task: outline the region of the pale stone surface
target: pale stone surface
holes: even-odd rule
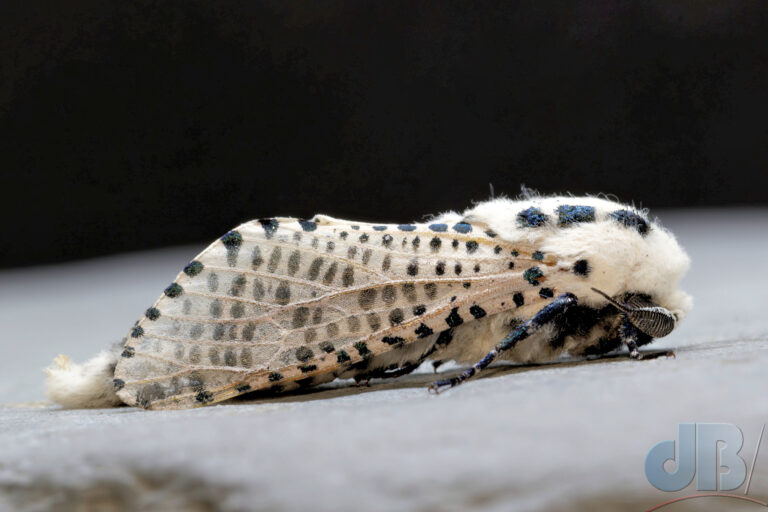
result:
[[[253,400],[188,411],[151,412],[129,408],[66,412],[47,405],[19,404],[43,399],[41,369],[60,351],[80,361],[120,338],[198,248],[173,249],[58,266],[0,273],[0,319],[4,328],[0,369],[0,473],[0,507],[24,510],[124,509],[251,510],[583,510],[646,509],[668,499],[696,492],[693,486],[679,493],[664,493],[651,487],[643,473],[644,454],[658,441],[676,438],[678,421],[736,423],[744,432],[742,455],[750,467],[761,425],[768,419],[768,323],[765,306],[768,210],[657,212],[691,254],[693,268],[683,287],[696,298],[693,313],[669,338],[653,344],[653,348],[674,348],[678,357],[636,362],[621,356],[601,361],[491,370],[487,377],[434,397],[423,388],[433,377],[423,373],[361,390],[338,384],[322,391],[268,400]],[[768,501],[768,448],[764,439],[748,495]],[[755,504],[713,499],[674,505],[676,510],[755,509]]]

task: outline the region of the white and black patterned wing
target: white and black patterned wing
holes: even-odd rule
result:
[[[319,216],[311,220],[280,218],[247,222],[216,241],[185,267],[159,300],[131,330],[114,375],[119,397],[128,404],[154,408],[180,408],[216,402],[247,392],[338,373],[353,364],[424,337],[514,306],[524,296],[527,304],[543,299],[532,285],[546,279],[545,268],[555,262],[541,259],[532,248],[499,240],[492,231],[468,223],[417,225],[370,225]]]

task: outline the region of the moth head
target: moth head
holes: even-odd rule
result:
[[[678,316],[667,309],[651,301],[644,296],[636,294],[628,296],[622,303],[596,288],[591,289],[602,296],[618,309],[626,314],[630,322],[638,329],[642,332],[655,338],[664,337],[674,330],[678,321]]]

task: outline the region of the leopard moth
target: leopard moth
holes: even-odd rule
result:
[[[575,357],[598,356],[627,347],[632,358],[643,357],[638,348],[670,333],[691,308],[692,299],[678,287],[690,260],[673,235],[636,208],[601,197],[543,196],[528,194],[517,199],[497,198],[482,202],[462,213],[446,212],[424,223],[374,224],[317,216],[311,219],[271,218],[248,221],[222,236],[189,262],[131,329],[120,345],[79,366],[60,355],[46,371],[48,394],[53,401],[69,407],[99,407],[123,404],[152,409],[173,409],[208,405],[256,390],[286,391],[346,378],[363,379],[396,377],[410,372],[428,358],[436,366],[447,359],[472,366],[454,378],[438,380],[429,388],[436,391],[468,380],[497,359],[525,363],[552,361],[566,354]]]

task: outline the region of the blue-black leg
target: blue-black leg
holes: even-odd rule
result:
[[[630,358],[635,359],[642,359],[642,355],[639,353],[637,342],[639,331],[629,320],[628,314],[622,313],[622,318],[620,328],[620,337],[627,347],[629,351]]]
[[[465,381],[484,369],[489,365],[503,352],[514,347],[518,343],[528,337],[543,326],[549,324],[561,315],[569,308],[579,303],[576,296],[570,293],[565,293],[543,308],[533,317],[515,329],[499,343],[482,359],[457,377],[436,381],[429,386],[430,391],[439,392],[440,388],[447,386],[453,387]]]

